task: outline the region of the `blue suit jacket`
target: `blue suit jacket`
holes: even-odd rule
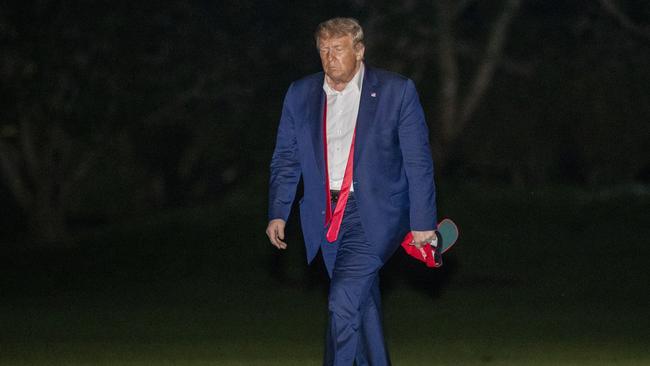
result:
[[[377,248],[377,253],[385,263],[409,230],[432,230],[437,228],[433,164],[429,144],[429,135],[422,108],[413,82],[399,75],[366,66],[357,121],[354,160],[353,184],[363,228],[369,241]],[[322,119],[325,96],[323,89],[324,74],[320,72],[291,83],[285,98],[275,148],[270,167],[269,219],[281,218],[287,221],[301,175],[304,183],[304,196],[300,200],[300,215],[309,263],[316,255],[325,235],[325,187],[323,133]]]

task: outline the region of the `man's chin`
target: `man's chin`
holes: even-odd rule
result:
[[[336,83],[340,83],[345,82],[343,73],[339,72],[333,72],[329,71],[326,73],[330,80]]]
[[[329,68],[326,72],[327,75],[332,79],[339,79],[341,76],[341,72],[335,69],[334,70],[330,69]]]

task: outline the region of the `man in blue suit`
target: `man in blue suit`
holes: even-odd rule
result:
[[[311,75],[292,83],[285,97],[271,168],[268,226],[266,232],[272,244],[279,249],[286,249],[284,230],[301,176],[304,184],[304,196],[299,200],[301,222],[306,246],[307,260],[311,262],[320,249],[330,278],[329,315],[324,365],[389,365],[390,361],[383,337],[378,273],[409,231],[413,233],[413,245],[420,246],[435,239],[436,213],[434,175],[426,122],[413,81],[399,75],[366,66],[364,61],[363,30],[355,19],[335,18],[319,24],[315,36],[324,72]]]

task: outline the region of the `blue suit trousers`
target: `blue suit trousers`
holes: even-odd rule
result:
[[[331,280],[328,303],[329,317],[324,362],[325,366],[352,366],[355,361],[357,366],[377,366],[390,365],[388,354],[384,340],[381,317],[381,304],[379,284],[379,271],[384,264],[373,246],[367,239],[361,223],[354,194],[351,195],[347,203],[338,239],[332,244],[324,239],[321,247],[323,256],[331,258],[335,256],[335,261],[324,261],[328,263],[334,263],[333,268],[327,268]]]

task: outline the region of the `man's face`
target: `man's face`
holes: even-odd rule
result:
[[[363,44],[353,45],[353,41],[351,35],[347,35],[342,37],[319,38],[319,52],[324,72],[335,84],[347,83],[352,79],[359,68],[363,59],[364,49]]]

